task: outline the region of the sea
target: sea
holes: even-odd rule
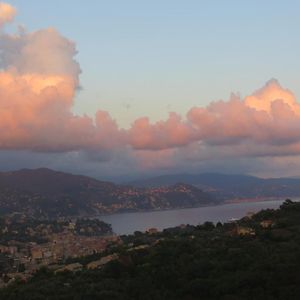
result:
[[[193,208],[180,209],[157,211],[126,213],[121,213],[102,216],[99,216],[100,219],[112,225],[113,232],[119,235],[131,234],[137,231],[145,231],[150,228],[156,228],[160,230],[185,224],[196,225],[204,223],[205,221],[218,222],[227,222],[232,219],[238,219],[244,217],[249,212],[257,212],[263,209],[276,209],[282,204],[284,200],[268,200],[270,201],[249,202],[233,203],[214,206],[209,206]]]

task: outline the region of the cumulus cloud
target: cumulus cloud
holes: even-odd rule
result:
[[[124,151],[124,159],[134,159],[144,168],[170,168],[180,160],[189,161],[208,161],[217,158],[283,156],[300,155],[300,106],[292,92],[282,87],[277,80],[271,80],[252,94],[244,98],[233,95],[226,101],[213,102],[206,107],[192,107],[184,117],[172,111],[167,120],[151,123],[148,117],[142,117],[134,121],[129,129],[121,129],[108,112],[100,110],[92,117],[86,115],[80,116],[73,113],[74,96],[79,86],[80,67],[75,58],[77,52],[75,43],[63,36],[55,29],[50,28],[31,32],[21,31],[14,34],[0,33],[0,150],[28,150],[40,152],[85,152],[88,156],[102,161],[111,156],[113,151]],[[0,3],[0,27],[13,19],[16,10],[8,4]]]
[[[16,9],[10,5],[6,3],[2,2],[0,2],[0,31],[4,24],[10,22],[14,19],[16,13]]]
[[[214,102],[206,107],[194,107],[189,110],[185,119],[172,112],[168,120],[150,124],[147,118],[143,118],[134,122],[132,127],[129,131],[130,142],[136,149],[164,149],[178,146],[182,146],[197,142],[204,143],[211,146],[230,145],[237,145],[243,143],[262,144],[271,146],[276,145],[284,145],[289,146],[294,145],[300,142],[300,106],[297,102],[295,97],[289,90],[282,88],[278,81],[273,79],[268,82],[260,89],[251,95],[241,99],[237,95],[232,95],[228,101],[220,101]]]
[[[230,101],[213,103],[205,109],[194,108],[188,113],[188,117],[192,123],[196,125],[198,129],[204,128],[202,134],[202,139],[211,144],[227,144],[225,143],[233,144],[243,142],[249,142],[258,144],[273,145],[291,145],[300,141],[299,127],[300,123],[300,106],[296,101],[295,96],[289,91],[281,87],[278,81],[270,80],[264,87],[242,100],[236,97],[231,97]],[[202,115],[208,121],[203,122]]]
[[[50,28],[29,33],[23,31],[16,34],[0,34],[0,149],[23,149],[41,151],[67,151],[82,150],[95,151],[101,149],[110,149],[124,143],[124,133],[120,130],[115,122],[106,112],[98,111],[93,118],[86,116],[76,116],[72,111],[74,97],[79,84],[80,66],[74,58],[76,52],[75,43],[62,36],[54,29]],[[9,13],[15,10],[3,3],[1,13],[1,20],[9,20]]]
[[[166,121],[160,121],[155,124],[150,124],[149,119],[146,117],[141,118],[136,120],[131,127],[128,132],[129,143],[136,149],[141,149],[154,150],[163,149],[186,145],[193,140],[193,131],[188,123],[183,121],[181,116],[173,112],[169,114],[169,119]]]

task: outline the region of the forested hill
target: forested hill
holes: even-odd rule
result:
[[[217,203],[214,197],[196,187],[186,184],[175,184],[169,187],[153,188],[140,188],[129,186],[116,185],[115,183],[100,181],[89,177],[78,175],[74,175],[43,168],[33,170],[27,169],[11,172],[4,172],[0,173],[0,215],[15,213],[20,213],[35,217],[52,217],[77,216],[107,213],[151,210],[192,207],[203,205],[213,205]]]
[[[72,262],[81,263],[83,267],[82,271],[58,273],[45,269],[40,271],[26,283],[18,281],[4,289],[0,290],[0,299],[12,300],[39,299],[58,300],[77,299],[126,300],[143,299],[164,300],[168,299],[177,300],[219,299],[224,300],[263,300],[267,299],[290,300],[300,299],[300,204],[287,200],[279,210],[268,210],[262,211],[251,217],[244,218],[235,223],[219,224],[206,223],[198,226],[182,226],[165,230],[161,232],[152,231],[148,233],[137,232],[130,236],[122,236],[123,244],[101,255],[106,256],[110,254],[114,259],[106,264],[94,269],[88,269],[89,263],[96,257],[87,257],[78,259]]]

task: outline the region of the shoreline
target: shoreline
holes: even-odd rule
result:
[[[230,204],[247,203],[263,202],[274,201],[281,201],[279,200],[286,201],[284,200],[289,199],[292,197],[288,197],[287,196],[283,197],[276,197],[252,198],[234,199],[226,200],[225,199],[224,204]],[[300,198],[300,196],[296,197],[299,198]]]
[[[119,211],[108,213],[83,214],[77,216],[73,216],[65,217],[64,218],[76,219],[81,218],[91,218],[89,219],[97,218],[101,220],[101,217],[106,217],[114,215],[121,215],[128,214],[145,213],[159,212],[170,211],[183,210],[200,208],[215,207],[228,205],[233,204],[259,203],[275,201],[280,201],[284,202],[286,199],[290,199],[293,201],[300,201],[300,196],[291,197],[287,196],[283,197],[279,197],[259,198],[252,198],[234,199],[226,200],[222,202],[214,204],[200,205],[196,206],[182,207],[173,208],[157,209],[137,210],[133,211]]]
[[[130,211],[116,212],[100,214],[92,215],[86,217],[96,217],[100,218],[101,217],[105,217],[115,215],[131,214],[140,213],[162,212],[167,211],[185,210],[188,209],[201,208],[212,207],[223,206],[233,204],[239,204],[254,203],[265,202],[276,201],[280,201],[284,202],[287,198],[292,198],[290,197],[274,197],[270,198],[261,198],[261,201],[257,198],[251,198],[235,200],[227,200],[221,203],[212,205],[203,205],[186,207],[178,208],[155,209],[144,210]],[[291,199],[291,200],[296,201],[298,200],[295,200]],[[300,198],[300,196],[296,198]]]

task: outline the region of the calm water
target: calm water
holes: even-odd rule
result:
[[[117,234],[130,234],[136,231],[144,231],[151,227],[155,227],[161,230],[165,228],[177,226],[181,224],[188,224],[195,225],[200,224],[206,221],[219,222],[217,221],[225,222],[232,218],[240,218],[244,216],[249,212],[256,212],[262,209],[271,208],[278,208],[283,201],[284,200],[273,200],[275,201],[255,202],[249,203],[227,204],[218,206],[194,208],[174,210],[149,212],[128,213],[116,214],[105,216],[101,216],[100,219],[112,225],[113,231]]]

